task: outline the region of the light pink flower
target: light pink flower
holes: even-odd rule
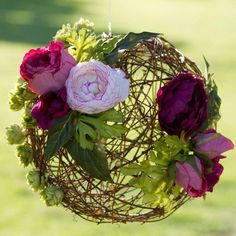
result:
[[[47,46],[35,49],[31,49],[28,53],[26,53],[23,59],[22,63],[20,67],[20,73],[23,79],[28,82],[28,87],[31,91],[40,95],[49,92],[53,91],[57,91],[64,86],[66,80],[72,67],[76,66],[76,61],[64,48],[64,44],[61,42],[55,42],[53,41]]]
[[[196,151],[202,154],[203,154],[209,158],[212,159],[229,150],[234,148],[234,145],[231,140],[218,133],[217,134],[215,130],[207,130],[205,132],[194,137]]]
[[[207,184],[204,177],[204,173],[203,167],[200,161],[197,157],[194,157],[195,162],[198,169],[197,171],[192,165],[187,162],[182,163],[178,162],[176,162],[176,182],[181,186],[182,186],[189,196],[194,197],[199,197],[203,195],[207,190]]]
[[[100,62],[95,60],[92,60],[88,62],[83,62],[78,64],[71,70],[68,78],[66,82],[67,94],[67,102],[72,110],[76,110],[82,113],[93,114],[99,113],[107,110],[115,106],[120,102],[124,101],[128,97],[129,91],[129,81],[125,77],[125,73],[121,70],[117,68],[113,68]]]

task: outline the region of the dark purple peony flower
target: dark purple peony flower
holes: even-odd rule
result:
[[[67,103],[66,102],[66,90],[64,86],[62,89],[57,92],[49,92],[45,94],[42,95],[37,103],[33,106],[32,111],[32,116],[36,119],[38,124],[40,128],[45,129],[49,129],[51,125],[53,120],[61,117],[65,115],[69,111],[69,107]]]
[[[186,136],[190,136],[193,132],[200,128],[202,124],[207,118],[207,109],[208,97],[204,88],[203,82],[198,76],[193,76],[190,72],[186,73],[181,73],[172,80],[167,83],[161,88],[159,90],[157,94],[157,102],[159,107],[158,116],[160,125],[162,129],[171,135],[180,135],[183,130]]]

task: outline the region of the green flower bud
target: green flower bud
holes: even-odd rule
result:
[[[17,111],[21,110],[24,106],[24,102],[21,97],[19,97],[16,93],[12,93],[11,91],[10,95],[9,104],[11,110],[16,111]]]
[[[72,34],[74,30],[73,29],[70,24],[65,24],[61,26],[63,27],[62,28],[58,30],[54,38],[55,38],[55,40],[64,42],[66,47],[69,46],[68,41],[67,43],[67,39],[72,37]]]
[[[6,128],[6,136],[8,143],[12,145],[13,144],[22,144],[24,142],[26,135],[26,133],[19,125],[15,124],[13,125],[12,125]]]
[[[59,187],[53,186],[49,186],[51,187],[48,187],[41,192],[41,196],[44,201],[45,202],[47,206],[52,206],[59,205],[62,201],[63,197],[63,193]]]
[[[94,31],[94,23],[89,21],[89,20],[81,18],[80,17],[79,21],[76,22],[73,27],[75,31],[79,32],[80,29],[87,29],[89,31]]]
[[[28,185],[30,186],[33,191],[38,191],[42,189],[45,185],[45,178],[39,170],[36,169],[31,171],[26,175]]]
[[[21,145],[17,147],[17,156],[19,159],[21,164],[25,167],[26,167],[32,162],[33,158],[33,151],[31,147],[27,144],[23,144],[25,145]]]

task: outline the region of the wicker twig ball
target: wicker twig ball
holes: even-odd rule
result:
[[[144,41],[133,48],[126,51],[119,59],[116,66],[122,69],[126,74],[130,82],[130,93],[128,99],[118,105],[117,110],[121,111],[124,116],[124,125],[128,128],[128,132],[124,133],[120,139],[115,138],[107,140],[105,144],[106,154],[111,175],[114,183],[104,182],[91,177],[72,161],[66,150],[63,147],[54,158],[49,161],[45,161],[44,154],[44,150],[47,137],[47,132],[43,132],[39,129],[29,129],[29,143],[31,143],[34,154],[34,164],[41,171],[42,175],[48,174],[48,182],[53,185],[58,186],[64,193],[62,204],[76,214],[88,220],[95,220],[98,222],[143,222],[159,220],[172,213],[188,199],[184,192],[176,199],[174,204],[167,211],[164,206],[150,207],[145,206],[142,202],[143,193],[139,190],[128,185],[129,178],[123,176],[120,171],[120,168],[131,163],[139,163],[147,159],[149,151],[153,149],[154,142],[162,136],[159,126],[157,115],[156,92],[159,87],[163,85],[163,81],[170,80],[182,71],[190,71],[194,74],[203,76],[195,64],[185,57],[172,45],[162,37],[156,36]]]

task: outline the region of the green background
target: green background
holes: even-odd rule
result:
[[[167,39],[175,44],[177,48],[203,68],[203,60],[202,55],[206,56],[210,64],[223,101],[221,112],[223,117],[219,123],[219,129],[224,135],[236,140],[235,112],[236,95],[235,91],[236,85],[236,33],[235,29],[236,15],[236,0],[147,0],[143,1],[131,0],[111,0],[110,15],[107,0],[0,0],[0,69],[1,75],[0,98],[1,111],[0,120],[0,151],[0,235],[8,236],[21,235],[25,236],[52,235],[105,235],[124,236],[128,235],[143,236],[167,236],[171,235],[192,236],[198,235],[231,236],[236,235],[236,177],[234,152],[230,152],[223,162],[225,169],[220,182],[216,187],[213,194],[209,193],[206,202],[202,199],[196,199],[188,203],[180,209],[172,216],[164,221],[142,225],[134,223],[129,224],[99,225],[86,222],[60,207],[54,208],[47,207],[39,199],[38,194],[31,192],[28,188],[25,181],[26,170],[20,167],[15,155],[15,148],[6,144],[4,134],[6,125],[19,121],[20,113],[10,112],[7,100],[9,90],[13,88],[22,57],[30,48],[44,45],[48,43],[62,23],[73,22],[81,16],[95,22],[97,31],[102,32],[107,30],[109,15],[111,20],[114,33],[133,31],[137,32],[144,31],[151,31],[164,33]]]

